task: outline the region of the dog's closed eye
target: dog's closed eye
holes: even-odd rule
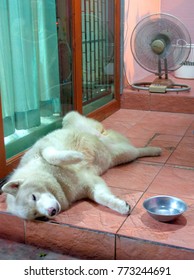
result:
[[[36,197],[33,193],[32,195],[32,200],[35,201],[36,201]]]

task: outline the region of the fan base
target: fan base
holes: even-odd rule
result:
[[[167,92],[173,92],[186,91],[190,91],[190,87],[184,84],[177,84],[173,83],[173,81],[169,79],[156,78],[153,82],[148,82],[134,83],[132,86],[132,88],[140,90],[147,90],[152,93],[161,93],[163,94]]]
[[[173,88],[173,84],[172,80],[168,79],[156,78],[153,82],[149,87],[149,91],[155,93],[165,93],[167,90],[167,88]]]

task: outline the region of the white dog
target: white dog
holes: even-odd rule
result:
[[[7,210],[13,214],[23,218],[31,220],[42,217],[50,218],[69,208],[71,203],[84,198],[88,198],[100,204],[110,208],[122,214],[128,214],[130,211],[130,206],[124,201],[114,195],[100,176],[111,167],[132,161],[139,157],[150,156],[159,156],[161,153],[161,149],[157,147],[151,147],[137,148],[131,145],[128,139],[116,132],[111,130],[105,130],[101,123],[89,118],[83,116],[76,112],[72,111],[65,116],[63,120],[63,128],[52,132],[35,143],[23,156],[19,165],[10,177],[8,182],[2,188],[3,192],[7,193]]]

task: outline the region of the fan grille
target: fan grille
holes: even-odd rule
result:
[[[173,71],[179,68],[182,62],[186,60],[189,55],[190,51],[191,40],[189,33],[187,29],[180,20],[173,16],[166,14],[154,14],[146,17],[139,22],[135,27],[132,33],[131,40],[131,49],[134,57],[138,64],[142,67],[148,71],[153,73],[158,74],[158,62],[160,58],[161,64],[161,70],[163,73],[165,68],[164,63],[164,59],[167,59],[168,67],[168,71]],[[160,55],[155,53],[152,48],[151,45],[153,41],[158,39],[158,38],[165,42],[165,51]]]

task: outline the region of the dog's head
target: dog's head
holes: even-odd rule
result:
[[[43,218],[51,218],[57,215],[61,211],[61,207],[54,195],[48,192],[46,188],[37,186],[37,182],[36,184],[31,181],[25,180],[14,180],[16,181],[11,181],[5,184],[2,188],[3,192],[7,193],[7,210],[13,214],[19,217],[29,220],[33,220]]]

